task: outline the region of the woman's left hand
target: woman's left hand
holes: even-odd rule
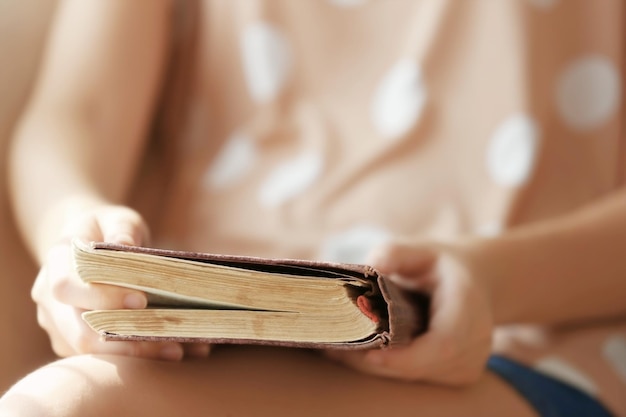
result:
[[[402,287],[429,294],[431,298],[430,320],[427,332],[413,340],[409,346],[367,351],[326,351],[328,356],[358,370],[375,375],[413,381],[417,380],[448,385],[463,385],[475,382],[481,377],[490,353],[493,327],[492,308],[487,284],[481,281],[467,260],[463,248],[443,245],[403,244],[388,244],[375,252],[370,264]]]

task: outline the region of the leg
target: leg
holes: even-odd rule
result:
[[[36,269],[20,243],[20,239],[12,222],[6,182],[7,153],[12,132],[21,110],[25,103],[38,67],[40,52],[46,37],[47,29],[56,6],[56,1],[43,2],[34,0],[5,0],[0,7],[0,62],[5,63],[0,75],[0,171],[0,331],[1,336],[0,351],[0,393],[5,390],[20,377],[44,363],[54,358],[45,334],[37,325],[35,315],[35,307],[29,296],[31,286],[36,273]]]
[[[37,324],[35,306],[30,297],[30,289],[37,272],[33,262],[28,257],[18,238],[12,223],[8,221],[8,213],[0,196],[0,263],[2,267],[0,271],[0,332],[1,336],[0,349],[0,393],[7,389],[20,378],[45,363],[54,360],[55,356],[50,347],[50,343],[46,334]]]
[[[119,357],[76,357],[63,360],[36,371],[12,388],[0,401],[0,416],[26,416],[33,415],[68,416],[72,415],[89,416],[111,415],[120,416],[149,415],[153,417],[178,415],[193,416],[292,416],[401,415],[440,416],[531,416],[535,415],[521,398],[498,379],[488,374],[475,386],[459,389],[396,382],[368,377],[338,366],[308,351],[247,347],[229,347],[216,350],[208,360],[183,362],[178,364]]]

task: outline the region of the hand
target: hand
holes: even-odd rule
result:
[[[328,356],[366,373],[405,380],[418,380],[449,385],[463,385],[477,381],[482,374],[491,349],[493,322],[487,286],[478,280],[459,249],[437,245],[390,244],[377,251],[370,264],[399,285],[411,290],[428,293],[431,297],[431,309],[429,327],[426,333],[418,337],[408,346],[362,352],[328,351]]]
[[[140,291],[107,285],[83,283],[73,271],[70,243],[72,238],[78,238],[88,241],[105,241],[133,245],[147,244],[149,230],[138,213],[123,206],[105,205],[83,211],[82,215],[67,220],[64,225],[62,239],[48,251],[44,264],[39,273],[32,289],[32,298],[37,304],[37,315],[40,326],[46,330],[50,338],[54,352],[61,356],[89,353],[110,354],[117,354],[169,360],[181,360],[185,354],[192,356],[206,356],[210,348],[206,345],[196,345],[184,346],[178,343],[138,342],[125,341],[121,342],[105,342],[99,339],[98,334],[88,327],[81,317],[83,311],[99,309],[145,308],[147,304],[146,295]]]

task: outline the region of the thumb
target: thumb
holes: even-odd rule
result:
[[[140,215],[133,210],[122,207],[118,207],[113,209],[99,213],[97,217],[102,235],[104,241],[132,245],[148,245],[149,233],[148,228]]]
[[[379,247],[372,252],[369,257],[369,264],[378,270],[390,280],[403,288],[412,290],[423,289],[431,286],[429,281],[432,281],[432,269],[437,258],[437,253],[431,248],[422,244],[415,245],[411,245],[403,243],[390,243]]]
[[[405,277],[417,276],[431,269],[437,258],[437,253],[432,249],[424,245],[411,245],[403,243],[389,243],[379,247],[372,251],[368,257],[369,264],[384,274],[398,274]]]

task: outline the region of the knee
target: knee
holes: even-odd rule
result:
[[[18,416],[23,417],[36,416],[60,417],[102,415],[115,415],[114,410],[110,409],[115,403],[116,388],[120,385],[116,383],[117,375],[114,363],[92,356],[78,356],[56,361],[33,372],[21,380],[8,390],[0,399],[0,417]]]

